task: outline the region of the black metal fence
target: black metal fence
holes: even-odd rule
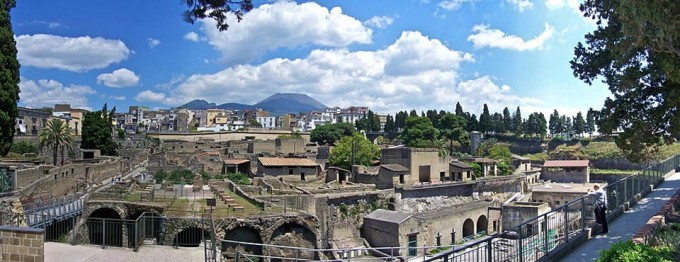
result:
[[[535,261],[544,257],[561,245],[567,244],[577,236],[584,233],[585,229],[593,226],[594,220],[594,199],[590,196],[584,196],[544,214],[529,220],[500,234],[493,235],[491,239],[462,246],[424,260],[425,261]],[[621,210],[625,204],[635,201],[638,196],[643,196],[652,190],[652,188],[662,182],[665,175],[674,170],[680,165],[680,155],[677,155],[642,170],[638,173],[624,178],[605,187],[608,205],[608,215]]]

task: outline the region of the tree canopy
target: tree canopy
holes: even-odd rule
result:
[[[11,150],[15,129],[15,120],[18,115],[17,104],[19,97],[20,65],[17,59],[17,50],[11,23],[10,14],[10,10],[15,7],[15,0],[0,0],[0,102],[0,156],[4,156]]]
[[[310,142],[316,142],[322,145],[334,145],[338,141],[344,136],[350,136],[357,132],[356,128],[352,124],[348,123],[337,123],[333,124],[329,124],[316,127],[310,134]]]
[[[115,106],[110,113],[107,109],[107,105],[105,104],[101,111],[88,112],[84,114],[84,118],[82,122],[82,137],[81,148],[86,149],[99,149],[102,155],[117,155],[116,149],[118,148],[113,138],[113,132],[112,117],[115,112]]]
[[[380,148],[369,141],[361,134],[356,132],[350,136],[344,136],[337,142],[335,147],[332,150],[329,158],[329,162],[331,165],[347,169],[351,169],[352,164],[360,165],[371,166],[373,161],[380,158]],[[354,148],[354,158],[352,158],[352,152]]]
[[[644,0],[634,1],[612,0],[587,0],[580,5],[584,15],[595,20],[598,25],[597,29],[585,36],[585,43],[578,43],[574,50],[575,56],[571,62],[574,75],[588,84],[592,84],[596,79],[601,79],[609,88],[613,96],[606,99],[603,108],[598,114],[598,125],[601,133],[612,133],[619,130],[623,131],[614,140],[631,161],[642,162],[649,156],[645,152],[652,152],[661,142],[672,143],[680,134],[680,38],[680,2],[664,0]]]
[[[40,147],[42,148],[46,147],[51,148],[53,155],[53,165],[57,166],[57,158],[58,152],[61,147],[62,150],[62,159],[61,164],[63,165],[64,152],[63,148],[72,148],[74,142],[73,135],[73,129],[69,128],[67,124],[63,119],[54,118],[47,122],[46,126],[40,131],[39,135]]]
[[[192,24],[199,20],[207,18],[213,19],[217,22],[216,26],[219,31],[224,31],[228,29],[229,25],[227,20],[227,16],[229,13],[233,14],[238,22],[242,20],[245,13],[253,9],[253,5],[252,0],[184,0],[185,4],[190,9],[183,12],[183,17],[185,21]]]
[[[406,119],[404,129],[401,134],[401,138],[406,146],[411,147],[422,148],[435,147],[435,142],[439,137],[439,131],[432,124],[431,120],[426,117],[411,116]]]

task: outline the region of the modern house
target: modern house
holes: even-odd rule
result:
[[[548,160],[542,165],[541,180],[563,183],[589,183],[589,160]]]

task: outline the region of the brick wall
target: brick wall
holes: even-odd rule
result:
[[[0,227],[0,236],[2,239],[0,245],[0,249],[2,253],[1,261],[14,262],[40,262],[44,261],[44,229],[24,228],[2,226],[4,227]]]

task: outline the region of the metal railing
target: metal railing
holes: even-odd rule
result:
[[[533,218],[501,234],[495,235],[486,243],[479,243],[464,249],[457,248],[423,261],[534,261],[550,255],[557,247],[567,244],[594,224],[594,200],[592,196],[586,195],[557,208],[549,212]],[[629,176],[610,184],[604,188],[607,195],[608,208],[607,212],[608,216],[613,216],[622,209],[624,205],[637,200],[638,195],[642,196],[651,191],[653,187],[662,182],[665,175],[680,165],[680,155],[676,155],[647,168],[634,175]],[[470,255],[472,254],[487,254],[483,256]]]

